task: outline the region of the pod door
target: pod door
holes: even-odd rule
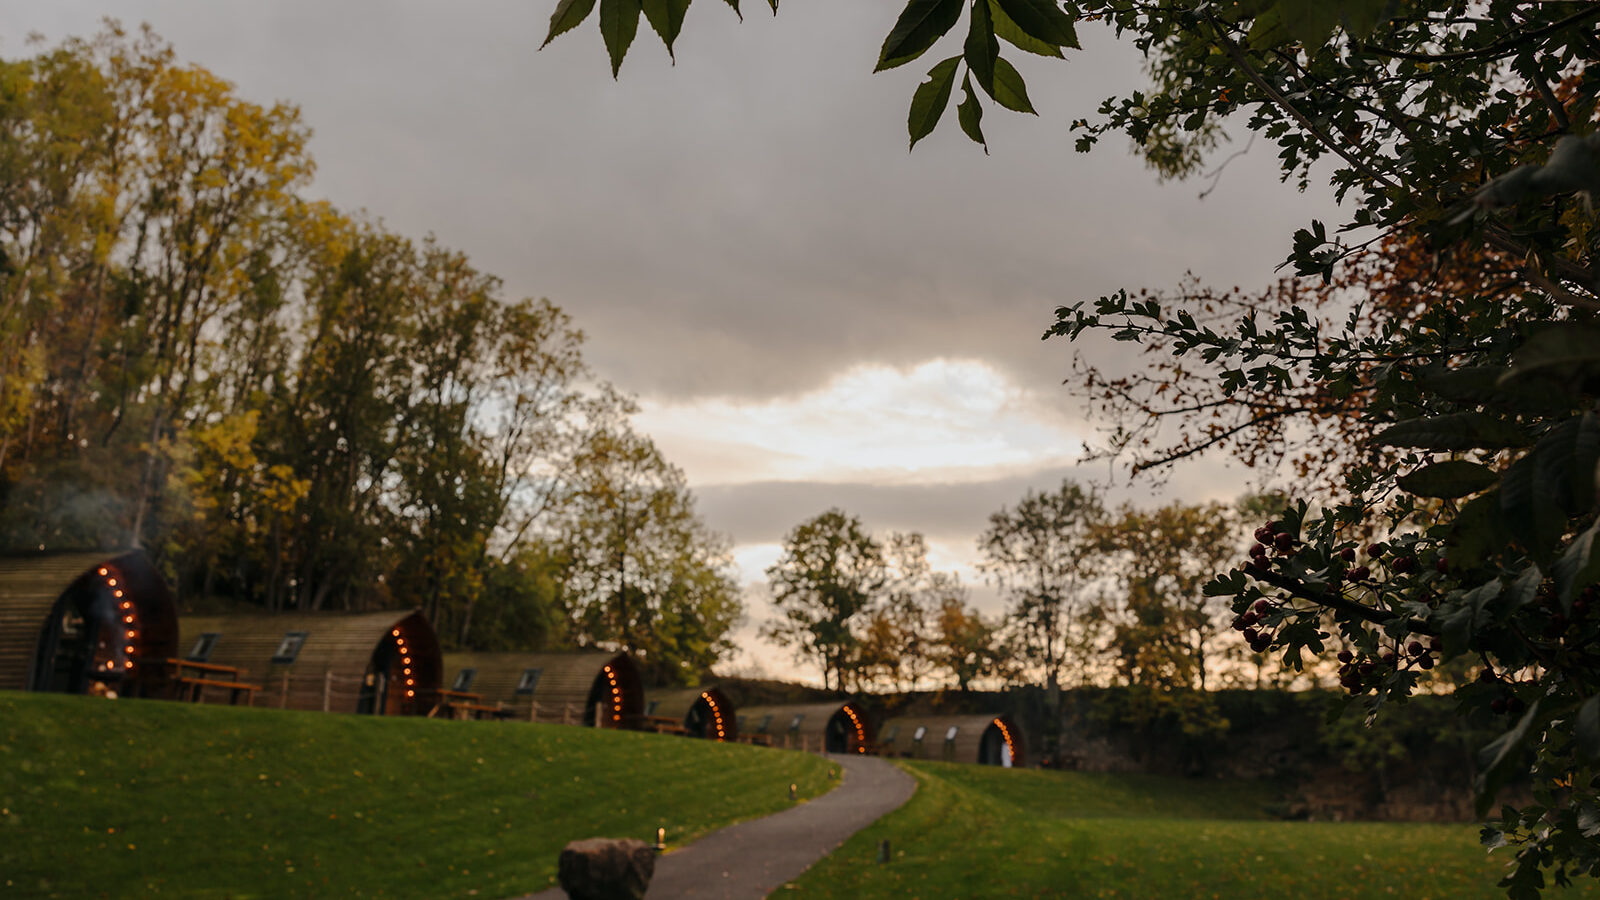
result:
[[[73,582],[54,603],[40,633],[29,683],[30,690],[56,692],[143,695],[165,676],[161,663],[175,652],[175,615],[162,603],[167,597],[151,592],[131,584],[121,569],[109,563],[95,567]]]

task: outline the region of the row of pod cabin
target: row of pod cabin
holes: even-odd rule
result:
[[[164,581],[143,552],[131,551],[120,553],[43,553],[0,558],[0,689],[109,694],[123,696],[163,696],[170,686],[165,661],[175,655],[179,639],[178,617],[174,600]]]
[[[606,728],[629,728],[645,711],[644,688],[639,672],[627,653],[604,651],[565,653],[452,653],[443,657],[444,670],[452,675],[448,690],[508,712],[510,718],[547,723],[577,724]]]
[[[853,701],[737,709],[716,687],[672,690],[646,696],[637,667],[625,652],[442,654],[428,619],[415,610],[356,613],[329,612],[179,617],[172,594],[147,557],[137,550],[118,553],[46,553],[0,557],[0,689],[198,699],[249,681],[255,704],[280,708],[391,715],[424,715],[438,709],[445,673],[452,678],[444,694],[465,695],[522,720],[613,728],[648,727],[653,721],[694,737],[847,753],[861,753],[1006,766],[1024,766],[1024,743],[1016,726],[1007,716],[900,717],[888,720],[876,733],[864,709]]]
[[[977,716],[913,716],[888,719],[881,727],[878,749],[884,755],[906,758],[1016,767],[1025,765],[1025,747],[1016,724],[1006,715],[981,715]]]

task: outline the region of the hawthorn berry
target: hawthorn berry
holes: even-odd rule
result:
[[[1436,559],[1434,566],[1436,571],[1441,574],[1446,574],[1449,570],[1449,565],[1448,561],[1445,557],[1441,556]]]
[[[1415,557],[1407,555],[1396,558],[1391,565],[1395,572],[1408,573],[1415,569],[1417,561]]]
[[[1386,549],[1384,545],[1379,543],[1373,543],[1366,548],[1368,556],[1373,558],[1377,558],[1382,556]]]
[[[1251,611],[1259,617],[1264,616],[1271,611],[1271,604],[1264,598],[1260,598],[1251,606]]]
[[[1342,650],[1336,655],[1340,662],[1347,664],[1353,662],[1353,654],[1348,650]]]
[[[1406,645],[1406,652],[1413,657],[1420,657],[1426,652],[1424,647],[1420,642],[1413,640]]]
[[[1368,567],[1364,566],[1356,566],[1350,569],[1346,574],[1350,581],[1355,582],[1359,582],[1367,580],[1370,576],[1370,571]]]
[[[1356,558],[1356,552],[1354,548],[1347,547],[1340,550],[1339,554],[1342,560],[1347,563],[1353,563]]]
[[[1286,552],[1293,548],[1294,542],[1293,536],[1285,532],[1277,534],[1273,540],[1274,546],[1281,552]]]
[[[1252,558],[1258,558],[1267,556],[1267,548],[1261,543],[1255,543],[1249,548],[1248,555]]]

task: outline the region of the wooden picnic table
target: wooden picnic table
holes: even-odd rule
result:
[[[481,693],[440,689],[437,692],[439,699],[433,710],[429,712],[430,717],[442,712],[449,716],[456,712],[464,712],[476,719],[480,719],[486,714],[497,719],[509,718],[514,711],[501,705],[490,705],[482,703]]]
[[[164,662],[171,672],[181,698],[187,692],[189,702],[201,702],[206,687],[228,688],[230,705],[236,705],[241,695],[245,697],[247,706],[252,706],[255,693],[262,689],[260,685],[241,681],[239,668],[187,659],[169,658]],[[197,674],[185,676],[185,670],[192,670]]]
[[[634,730],[657,733],[674,734],[683,734],[687,733],[681,722],[675,718],[644,715],[636,715],[629,718],[627,726]]]

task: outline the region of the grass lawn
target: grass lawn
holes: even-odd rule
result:
[[[674,844],[716,827],[786,808],[791,781],[809,798],[830,788],[828,763],[814,755],[672,737],[523,723],[395,719],[0,692],[0,897],[126,897],[261,898],[328,897],[438,898],[473,896],[501,900],[553,885],[558,851],[568,840],[597,836],[653,839],[659,825]]]
[[[1503,850],[1486,857],[1473,826],[1384,823],[1309,823],[1266,820],[1261,810],[1271,793],[1248,783],[1000,769],[939,763],[902,763],[919,781],[918,792],[908,804],[862,832],[780,894],[786,898],[894,898],[898,900],[1003,897],[1148,898],[1155,900],[1466,900],[1504,900],[1504,891],[1494,886],[1508,857]],[[1586,885],[1584,891],[1547,891],[1548,898],[1600,897],[1600,886]],[[876,863],[879,840],[891,840],[891,863]]]

